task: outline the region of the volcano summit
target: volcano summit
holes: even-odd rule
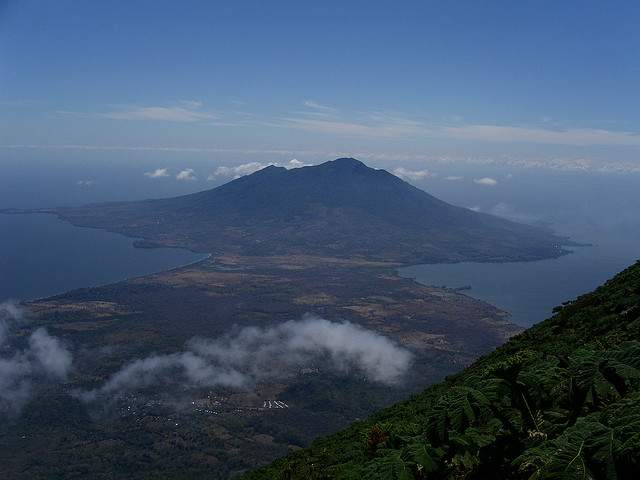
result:
[[[248,255],[282,255],[299,254],[362,258],[407,263],[532,260],[558,256],[566,252],[559,246],[566,241],[547,230],[454,206],[436,198],[384,170],[372,169],[354,158],[341,158],[318,165],[288,170],[282,167],[271,166],[213,189],[174,198],[97,204],[82,207],[45,210],[77,225],[102,228],[143,239],[141,246],[181,246],[200,252]]]

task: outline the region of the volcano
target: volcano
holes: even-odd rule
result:
[[[97,204],[80,207],[47,210],[74,224],[106,229],[142,239],[138,246],[181,246],[200,252],[248,255],[308,255],[357,258],[405,263],[476,261],[516,261],[556,257],[567,252],[560,246],[569,242],[547,229],[518,223],[446,203],[384,170],[371,168],[354,158],[342,158],[317,165],[293,169],[271,166],[213,189],[174,198]]]

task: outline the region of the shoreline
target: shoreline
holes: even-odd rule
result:
[[[400,277],[410,279],[425,286],[455,290],[463,286],[472,288],[458,293],[466,295],[510,313],[510,321],[527,329],[553,315],[553,308],[561,304],[567,298],[575,298],[590,291],[620,271],[624,266],[637,260],[639,255],[629,248],[617,250],[610,245],[597,243],[585,248],[576,248],[571,255],[531,262],[503,262],[497,263],[475,262],[463,262],[447,264],[417,264],[398,268],[397,272]]]
[[[85,289],[97,288],[145,277],[151,275],[174,271],[191,266],[210,259],[214,255],[210,253],[196,252],[188,248],[177,246],[154,245],[153,247],[142,247],[137,244],[139,240],[145,240],[138,237],[133,237],[120,233],[100,228],[77,225],[66,220],[54,212],[36,211],[10,211],[6,210],[0,210],[0,215],[29,215],[40,214],[49,216],[53,215],[57,220],[71,228],[78,228],[102,231],[128,240],[131,247],[135,250],[151,250],[174,249],[188,252],[199,257],[191,261],[166,268],[162,267],[151,272],[129,275],[110,281],[88,284],[63,290],[58,292],[42,295],[32,297],[28,296],[23,297],[11,296],[0,299],[0,302],[16,302],[24,305],[49,299],[64,295],[74,291]]]
[[[22,304],[33,303],[65,295],[78,290],[103,287],[142,278],[153,275],[172,272],[202,263],[212,258],[214,253],[197,252],[187,246],[169,245],[163,245],[152,239],[134,236],[100,227],[90,226],[75,223],[66,218],[54,209],[43,209],[17,210],[0,210],[0,214],[12,215],[31,214],[53,215],[58,220],[72,227],[102,231],[117,235],[131,240],[131,245],[134,249],[149,250],[172,248],[187,251],[202,257],[179,265],[146,273],[131,275],[112,281],[81,286],[51,294],[30,298],[25,298],[18,300]],[[435,266],[468,264],[512,264],[516,263],[529,264],[547,260],[555,260],[565,257],[576,252],[562,248],[568,246],[579,246],[574,242],[568,242],[569,245],[562,244],[558,245],[557,255],[540,258],[526,258],[514,260],[494,259],[489,258],[483,261],[468,260],[453,262],[443,262],[411,264],[399,264],[391,269],[398,278],[408,279],[421,286],[429,286],[454,291],[458,294],[469,297],[505,312],[507,321],[524,328],[531,326],[523,322],[516,321],[512,312],[500,305],[475,295],[473,286],[465,282],[465,289],[461,291],[460,286],[450,286],[434,285],[421,282],[414,276],[403,275],[402,270],[418,266]]]

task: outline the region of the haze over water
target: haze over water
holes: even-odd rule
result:
[[[592,290],[640,259],[640,181],[636,175],[577,174],[559,173],[522,172],[510,179],[502,192],[490,192],[481,207],[482,211],[499,214],[517,221],[546,224],[559,233],[589,246],[568,248],[572,253],[559,258],[530,262],[492,263],[468,263],[411,266],[400,270],[401,275],[412,278],[426,285],[446,286],[451,288],[472,287],[462,292],[510,312],[514,322],[526,327],[550,317],[554,307]],[[443,192],[434,192],[464,206],[469,193],[462,190]]]

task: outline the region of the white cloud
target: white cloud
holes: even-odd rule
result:
[[[146,106],[126,105],[117,107],[112,111],[98,114],[97,116],[116,120],[134,120],[157,121],[180,122],[199,122],[217,119],[220,116],[212,112],[202,110],[203,103],[196,101],[181,101],[177,105],[169,106]]]
[[[307,166],[311,166],[311,164],[308,164],[298,160],[299,159],[293,158],[285,165],[285,168],[290,169],[301,168]]]
[[[71,354],[66,350],[58,339],[48,334],[45,328],[38,328],[29,338],[29,347],[32,355],[39,363],[45,372],[59,378],[66,378],[71,366],[72,360]]]
[[[475,184],[486,186],[490,186],[490,187],[498,185],[498,181],[492,178],[488,177],[484,177],[482,178],[477,178],[473,180]]]
[[[309,108],[326,112],[334,112],[338,110],[334,108],[326,105],[321,104],[313,100],[306,100],[302,103],[305,107]]]
[[[149,172],[146,172],[144,175],[150,178],[156,178],[167,177],[169,176],[168,169],[166,168],[159,168]]]
[[[475,212],[481,212],[482,210],[483,209],[479,206],[478,205],[474,206],[468,207],[469,210],[471,210]]]
[[[418,170],[413,170],[407,169],[403,167],[399,167],[393,170],[393,174],[403,179],[408,180],[413,180],[415,181],[434,176],[436,175],[426,169]]]
[[[214,180],[218,177],[225,177],[238,178],[242,176],[250,174],[262,169],[272,164],[265,164],[258,162],[251,162],[232,167],[226,166],[221,166],[216,169],[213,174],[209,175],[208,180],[210,181]]]
[[[464,177],[462,176],[447,176],[443,178],[443,179],[447,181],[460,181],[464,180]]]
[[[208,181],[213,181],[220,177],[224,177],[236,179],[253,173],[269,166],[282,166],[278,163],[272,163],[251,162],[235,166],[220,166],[211,174],[207,178]],[[288,169],[293,169],[311,165],[303,162],[301,162],[295,158],[282,165],[283,166]]]
[[[81,179],[76,182],[77,185],[83,187],[90,187],[94,184],[94,180],[88,179]]]
[[[16,414],[31,397],[37,382],[44,382],[52,380],[65,381],[71,369],[72,361],[71,354],[58,339],[48,334],[45,328],[38,328],[27,339],[26,345],[22,346],[16,340],[16,336],[11,335],[17,325],[23,324],[25,320],[21,308],[11,302],[0,303],[0,396],[0,413],[11,414]]]
[[[19,306],[12,302],[2,302],[0,305],[0,346],[3,346],[7,340],[9,332],[13,326],[23,323],[24,319],[23,311]]]
[[[76,393],[82,400],[91,401],[103,396],[111,396],[150,385],[178,381],[186,386],[206,387],[223,386],[248,389],[260,381],[287,378],[303,368],[313,365],[347,374],[355,372],[374,382],[390,385],[400,382],[411,364],[412,354],[386,337],[349,322],[334,322],[307,315],[303,320],[286,322],[270,327],[246,327],[235,333],[216,339],[192,339],[187,345],[185,351],[167,355],[157,355],[136,360],[120,369],[101,386],[95,390]]]
[[[181,171],[176,175],[176,179],[178,180],[187,181],[191,181],[196,180],[195,172],[194,169],[190,168],[186,168]]]

